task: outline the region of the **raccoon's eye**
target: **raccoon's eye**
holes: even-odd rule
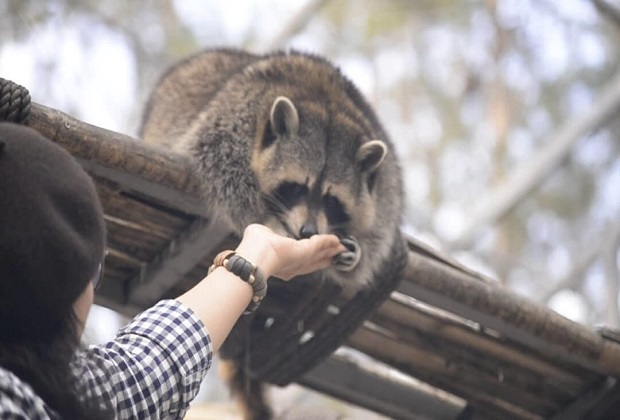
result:
[[[309,190],[307,186],[303,184],[292,182],[288,182],[280,185],[276,190],[274,195],[285,207],[290,208],[294,206],[302,199],[307,195]]]
[[[329,224],[333,226],[340,226],[348,222],[350,218],[339,199],[329,194],[326,194],[323,199],[325,211]]]

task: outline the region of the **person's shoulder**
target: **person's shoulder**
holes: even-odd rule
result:
[[[37,418],[42,419],[50,418],[44,402],[35,392],[30,385],[23,381],[9,370],[0,367],[0,418],[25,419]]]

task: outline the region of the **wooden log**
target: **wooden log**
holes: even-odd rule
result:
[[[413,420],[424,418],[435,419],[458,419],[465,404],[461,399],[416,381],[410,380],[404,380],[400,377],[396,378],[384,365],[382,370],[375,364],[338,354],[331,356],[303,376],[299,383],[318,391],[389,416],[394,419]],[[358,398],[361,394],[365,398]]]
[[[415,297],[432,305],[478,323],[484,328],[496,331],[498,335],[544,355],[556,357],[565,367],[571,364],[605,375],[620,377],[620,345],[604,338],[587,327],[571,322],[545,307],[533,303],[502,288],[497,284],[458,267],[442,257],[434,258],[425,251],[412,247],[406,273],[399,289],[404,294]],[[77,158],[92,175],[109,180],[123,190],[161,204],[172,211],[183,212],[187,215],[208,217],[203,201],[200,197],[200,182],[192,171],[192,160],[145,144],[126,136],[86,124],[61,112],[33,103],[28,124],[64,147]],[[390,359],[395,348],[400,355],[397,363],[414,363],[419,357],[430,379],[446,374],[445,356],[393,337],[377,339],[375,332],[362,328],[352,336],[352,341],[371,354]],[[445,390],[457,387],[474,402],[491,407],[498,412],[524,418],[537,418],[536,414],[505,401],[480,392],[465,378],[464,384],[444,383]],[[99,302],[127,313],[142,309],[141,305],[124,305],[128,289],[125,281],[103,283],[109,293],[98,297]],[[131,259],[131,253],[120,249],[113,252],[119,263],[112,271],[123,272],[128,263],[134,265],[142,260],[119,262]],[[135,220],[112,215],[108,222],[119,228],[130,229]],[[511,361],[527,365],[525,361],[513,354]],[[496,353],[501,349],[485,344],[485,350],[493,349]],[[449,338],[465,340],[464,336],[456,334]],[[148,228],[133,229],[147,234]],[[162,230],[158,230],[157,238],[162,239]],[[393,347],[387,352],[385,342]],[[571,381],[571,387],[579,387],[577,383]],[[189,273],[198,271],[195,266]],[[538,369],[543,365],[529,366]]]
[[[120,185],[190,214],[208,216],[203,201],[200,197],[200,181],[193,171],[192,161],[188,157],[146,144],[131,137],[85,123],[62,112],[36,103],[32,103],[29,120],[25,123],[62,146],[75,156],[89,173],[115,182]]]
[[[492,397],[514,406],[525,407],[533,413],[546,415],[554,413],[601,381],[602,377],[582,368],[549,360],[504,338],[490,336],[482,329],[468,321],[443,312],[422,303],[407,305],[393,299],[384,303],[371,318],[371,323],[377,323],[379,328],[372,327],[385,337],[380,345],[375,342],[380,349],[374,349],[373,343],[369,344],[365,336],[358,342],[358,332],[348,341],[349,345],[384,362],[405,373],[469,399],[472,392],[477,392],[481,401]],[[434,363],[436,359],[442,360],[446,365],[441,372],[441,364]],[[417,349],[419,353],[409,354],[404,349]],[[394,340],[398,345],[393,344],[390,340]]]
[[[475,322],[525,346],[601,373],[620,377],[620,345],[605,339],[590,328],[568,320],[550,309],[532,302],[500,286],[482,282],[467,274],[418,254],[410,253],[404,280],[400,284],[398,291]]]
[[[617,345],[612,345],[590,330],[563,318],[507,291],[492,287],[485,282],[473,281],[471,277],[452,269],[411,253],[408,272],[401,288],[404,292],[431,302],[461,315],[474,314],[473,319],[510,336],[519,337],[525,343],[540,348],[557,347],[561,354],[579,359],[584,358],[590,364],[616,375],[620,375],[620,350]],[[191,213],[205,213],[199,195],[199,182],[192,172],[190,159],[141,143],[130,137],[84,123],[57,110],[33,103],[28,124],[64,147],[80,160],[91,172],[157,199],[168,197],[167,201],[175,208],[187,210]],[[490,318],[497,318],[496,322],[484,322]]]
[[[177,235],[157,257],[150,261],[143,271],[129,283],[128,297],[129,303],[136,306],[148,307],[154,304],[183,277],[194,267],[198,264],[210,253],[216,249],[217,245],[227,238],[232,233],[226,225],[198,218],[186,230]]]
[[[545,357],[522,348],[507,340],[487,335],[484,330],[463,319],[456,319],[433,308],[420,303],[404,303],[400,300],[391,299],[383,304],[371,318],[371,321],[386,329],[398,337],[404,337],[412,331],[419,331],[427,337],[428,343],[436,346],[436,351],[445,352],[470,352],[476,357],[484,358],[483,362],[496,366],[498,377],[504,367],[510,367],[530,376],[535,380],[540,382],[539,386],[548,386],[556,389],[566,397],[577,395],[584,391],[585,385],[595,381],[597,376],[586,370],[573,365],[567,366],[549,357]]]
[[[155,203],[146,201],[143,197],[138,197],[125,191],[126,187],[101,178],[95,178],[97,191],[101,199],[104,210],[107,216],[133,223],[137,223],[148,230],[154,230],[169,238],[173,236],[179,231],[185,229],[191,222],[195,218],[172,208],[159,206]]]
[[[545,417],[531,410],[529,405],[516,405],[480,389],[475,372],[465,371],[445,360],[442,354],[426,351],[409,345],[399,340],[368,328],[360,328],[349,338],[349,342],[356,348],[376,359],[384,362],[427,383],[467,399],[469,401],[492,410],[500,418],[529,419],[540,419]],[[536,401],[528,398],[519,398],[521,403],[531,403],[540,409],[540,400]],[[498,385],[496,389],[505,393],[507,389]],[[522,391],[513,389],[513,392],[519,393]]]
[[[458,347],[412,328],[401,331],[401,335],[393,335],[392,330],[380,328],[376,330],[408,348],[414,348],[420,352],[415,364],[408,358],[404,359],[401,347],[386,343],[381,350],[381,360],[410,375],[427,378],[434,385],[444,386],[448,383],[456,382],[466,386],[471,386],[482,395],[490,395],[517,406],[527,407],[530,411],[541,414],[553,413],[597,381],[601,377],[592,378],[586,374],[577,389],[569,392],[557,386],[553,380],[511,364],[496,359],[491,356],[466,347]],[[435,359],[440,359],[445,366],[437,370],[431,368]],[[354,343],[354,348],[358,348],[359,343]]]

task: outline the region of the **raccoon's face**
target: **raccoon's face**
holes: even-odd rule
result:
[[[334,122],[334,116],[328,116],[326,110],[318,105],[310,103],[298,103],[300,113],[290,100],[279,96],[273,103],[268,120],[258,132],[252,159],[252,166],[268,211],[266,223],[279,232],[295,238],[306,238],[318,233],[334,233],[342,239],[363,234],[374,225],[376,194],[374,186],[378,170],[387,152],[387,147],[381,140],[362,141],[353,124]]]

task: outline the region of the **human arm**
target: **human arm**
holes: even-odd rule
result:
[[[176,300],[163,300],[138,315],[126,326],[121,329],[114,340],[102,345],[89,346],[86,350],[79,352],[73,362],[73,369],[81,379],[83,395],[96,398],[114,410],[117,419],[155,418],[160,419],[182,419],[199,388],[212,363],[213,352],[208,334],[203,324],[192,311]]]
[[[183,418],[189,403],[197,393],[201,382],[210,367],[213,353],[219,347],[248,305],[252,296],[252,287],[224,268],[220,267],[204,278],[199,284],[176,300],[163,301],[139,315],[126,327],[121,330],[115,340],[103,346],[92,346],[78,359],[75,367],[85,382],[85,394],[93,393],[102,401],[107,401],[116,412],[118,418]],[[297,241],[277,235],[263,226],[253,225],[247,228],[236,251],[239,255],[257,264],[267,277],[271,275],[287,280],[297,275],[315,271],[329,265],[333,256],[344,250],[335,236],[318,235],[308,239]]]
[[[33,389],[29,384],[23,381],[12,372],[0,367],[0,419],[25,420],[37,418],[43,418],[47,415],[46,404],[42,399]]]
[[[295,276],[319,270],[329,266],[333,258],[346,250],[335,235],[316,235],[306,239],[296,240],[277,235],[263,225],[250,225],[244,232],[243,238],[235,251],[239,255],[258,266],[263,272],[266,279],[271,276],[277,277],[283,280],[288,280]],[[176,299],[193,310],[207,328],[213,347],[216,352],[248,305],[252,296],[252,287],[234,274],[222,267],[218,267],[193,288]]]

